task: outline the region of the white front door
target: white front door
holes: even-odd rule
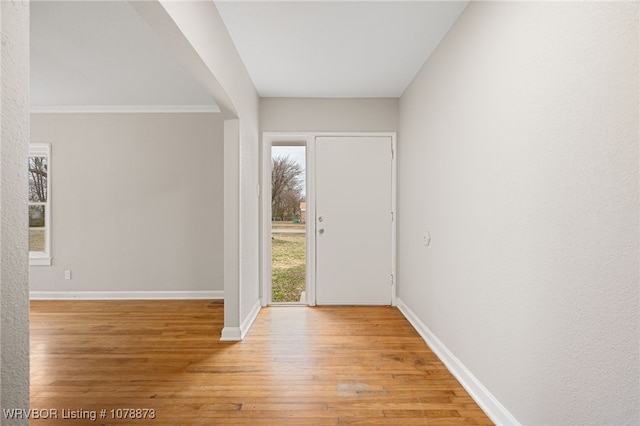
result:
[[[316,137],[316,304],[347,304],[388,305],[392,303],[392,139],[388,136],[366,137]]]

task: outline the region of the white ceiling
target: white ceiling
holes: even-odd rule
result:
[[[266,97],[399,97],[465,7],[468,1],[387,1],[258,1],[216,1],[216,5],[260,95]],[[163,44],[127,1],[47,1],[31,1],[31,89],[32,107],[129,106],[180,106],[198,109],[216,108],[214,101]]]
[[[197,110],[217,109],[213,100],[196,80],[168,49],[154,32],[127,1],[31,1],[31,108],[46,107],[129,107],[160,108],[166,106],[182,106]]]
[[[266,1],[258,2],[216,1],[216,5],[260,95],[266,97],[399,97],[468,3],[459,1]]]

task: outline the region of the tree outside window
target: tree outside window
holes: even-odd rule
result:
[[[28,209],[29,231],[29,248],[31,264],[50,264],[50,209],[49,184],[50,148],[48,144],[31,144],[28,160]]]

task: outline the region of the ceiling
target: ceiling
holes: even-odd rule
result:
[[[217,109],[214,101],[196,80],[168,49],[157,35],[127,1],[31,1],[31,99],[32,109],[55,107],[68,109],[76,107],[97,109],[122,108],[160,109],[169,106],[180,106],[196,110]]]
[[[460,14],[468,2],[444,1],[348,1],[250,2],[216,1],[218,9],[260,95],[266,97],[399,97]]]
[[[260,95],[264,97],[399,97],[465,7],[468,1],[388,1],[257,1],[215,1],[221,16]],[[216,110],[215,102],[166,47],[127,1],[47,1],[31,1],[31,90],[32,108],[136,108],[143,107],[159,109],[170,106],[194,110]]]

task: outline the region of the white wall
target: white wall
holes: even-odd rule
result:
[[[398,123],[398,98],[365,98],[361,99],[347,98],[334,99],[316,98],[262,98],[260,102],[260,131],[265,132],[340,132],[380,132],[397,131]]]
[[[30,266],[31,291],[79,292],[86,291],[114,292],[131,291],[164,292],[223,291],[222,201],[223,197],[223,120],[219,114],[31,114],[32,142],[49,142],[52,147],[52,266]],[[72,280],[64,280],[64,270],[72,270]]]
[[[0,409],[29,409],[29,339],[28,254],[27,203],[27,173],[25,162],[28,151],[29,125],[29,6],[27,2],[18,1],[14,2],[0,2],[0,147],[0,341]],[[14,425],[27,425],[28,419],[10,422]],[[0,424],[8,424],[8,420],[0,419]]]
[[[135,7],[146,20],[187,64],[210,91],[225,117],[224,158],[224,256],[225,322],[222,338],[226,340],[239,340],[246,332],[260,309],[259,290],[259,203],[258,193],[259,161],[258,113],[259,109],[259,97],[239,55],[213,2],[196,1],[180,2],[158,0],[154,2],[135,3]]]
[[[401,98],[399,147],[398,296],[521,424],[640,424],[639,373],[638,154],[639,126],[638,3],[472,2]],[[423,231],[430,230],[433,240],[429,248],[423,245]]]

